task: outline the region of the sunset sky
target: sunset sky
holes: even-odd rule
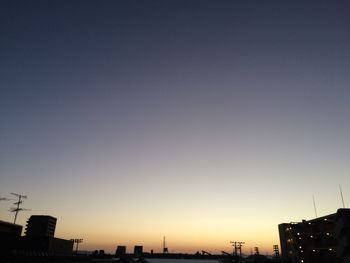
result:
[[[346,206],[350,202],[350,1],[203,1],[183,0],[165,1],[15,1],[0,1],[0,196],[11,198],[11,192],[29,195],[22,206],[31,210],[19,214],[18,223],[23,225],[31,214],[48,214],[58,218],[56,236],[62,238],[84,238],[81,249],[114,251],[117,245],[127,245],[130,252],[134,245],[142,244],[145,250],[161,251],[165,235],[170,252],[195,252],[202,249],[211,252],[232,251],[229,241],[246,241],[244,252],[249,253],[252,247],[259,247],[263,253],[272,253],[272,245],[279,244],[278,223],[314,218],[313,194],[319,216],[333,213],[342,206],[339,190],[341,184]],[[0,220],[13,221],[13,215],[8,211],[12,202],[0,202]]]

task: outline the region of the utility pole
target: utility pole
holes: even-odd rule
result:
[[[234,254],[237,258],[238,256],[238,250],[239,252],[239,262],[241,262],[242,254],[242,247],[245,243],[246,242],[238,241],[230,241],[230,242],[234,248]]]
[[[276,261],[279,259],[279,250],[278,245],[273,245],[274,257]]]
[[[15,208],[11,208],[10,211],[14,213],[15,213],[14,220],[14,224],[16,224],[16,223],[18,212],[27,210],[29,209],[21,208],[20,206],[23,202],[22,198],[23,199],[25,199],[28,197],[25,195],[14,193],[10,193],[13,195],[17,197],[18,199],[18,201],[12,204],[16,205],[16,207]]]

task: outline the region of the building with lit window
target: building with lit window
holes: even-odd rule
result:
[[[287,223],[283,223],[279,225],[279,232],[282,256],[283,263],[319,263],[328,262],[341,263],[350,262],[350,209],[338,209],[336,213],[306,221]]]

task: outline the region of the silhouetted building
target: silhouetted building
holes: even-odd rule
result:
[[[71,256],[73,251],[73,241],[52,237],[42,237],[38,236],[32,237],[28,236],[24,236],[21,240],[20,246],[18,248],[21,253],[25,255],[31,255],[54,256]]]
[[[338,209],[336,213],[306,221],[299,222],[285,223],[279,225],[279,233],[281,246],[282,260],[285,263],[321,263],[325,262],[340,263],[350,262],[350,209]]]
[[[70,240],[66,240],[54,237],[55,229],[57,221],[55,217],[44,215],[33,215],[28,219],[25,234],[21,241],[19,249],[24,253],[53,256],[68,256],[72,255],[73,248],[74,242]]]
[[[117,247],[115,255],[117,257],[121,257],[125,255],[126,253],[126,246],[117,246]]]
[[[20,225],[15,224],[3,221],[0,220],[0,238],[9,237],[17,237],[21,235],[22,231],[22,226]]]
[[[16,247],[21,237],[22,227],[23,226],[3,221],[0,221],[0,262],[6,261],[4,257],[8,256],[12,250]]]
[[[21,236],[22,226],[6,222],[0,221],[0,244],[4,244],[0,246],[0,262],[2,262],[1,256],[5,255],[5,257],[13,256],[26,257],[56,256],[71,256],[73,249],[73,241],[56,238],[54,236],[55,228],[57,219],[50,216],[39,216],[35,215],[28,218],[25,236]]]
[[[134,256],[137,257],[141,257],[143,252],[143,246],[136,245],[135,247],[134,245]]]
[[[55,230],[57,219],[51,216],[41,215],[33,215],[28,219],[25,234],[29,237],[54,237]]]

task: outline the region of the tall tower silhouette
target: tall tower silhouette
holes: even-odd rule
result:
[[[166,238],[164,235],[163,240],[163,252],[164,254],[168,253],[168,249],[166,245]]]

